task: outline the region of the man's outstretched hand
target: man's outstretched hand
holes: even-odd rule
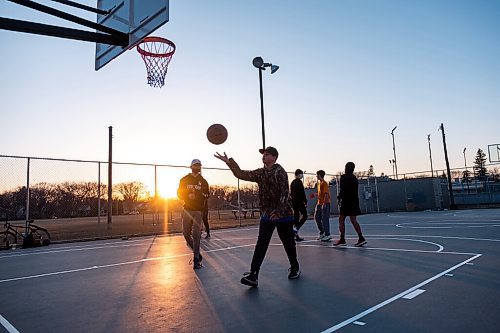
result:
[[[222,156],[220,153],[216,152],[216,154],[214,154],[214,158],[215,157],[221,160],[226,163],[230,162],[229,161],[229,159],[225,152],[224,152]]]

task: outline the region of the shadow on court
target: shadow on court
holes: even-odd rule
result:
[[[181,236],[169,236],[55,245],[45,248],[0,252],[0,291],[2,298],[0,305],[0,332],[170,332],[444,332],[496,332],[499,324],[500,271],[498,264],[500,257],[500,210],[453,211],[365,215],[358,218],[369,243],[363,248],[347,247],[334,249],[333,244],[316,241],[317,231],[313,221],[308,221],[300,232],[307,240],[298,244],[298,253],[302,274],[299,280],[287,280],[289,264],[276,232],[260,273],[258,288],[250,288],[239,284],[241,274],[248,270],[257,234],[257,227],[214,231],[211,240],[203,240],[204,268],[195,271],[189,262],[192,256]],[[353,230],[348,227],[348,244],[355,244]],[[336,220],[331,219],[332,230],[336,229]]]

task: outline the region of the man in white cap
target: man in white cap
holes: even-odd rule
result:
[[[193,261],[193,268],[198,269],[202,267],[202,256],[200,252],[201,225],[203,212],[205,203],[209,195],[209,186],[207,182],[201,175],[201,162],[198,158],[191,161],[191,172],[182,178],[180,181],[177,193],[179,198],[184,201],[184,208],[182,220],[184,237],[188,245],[193,251],[194,256]]]

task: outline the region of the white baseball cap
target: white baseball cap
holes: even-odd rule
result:
[[[193,159],[191,163],[191,166],[196,165],[194,164],[198,164],[201,165],[201,161],[198,159]]]

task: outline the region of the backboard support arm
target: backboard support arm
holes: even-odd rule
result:
[[[81,30],[54,26],[32,22],[23,21],[4,18],[0,18],[0,29],[17,31],[50,36],[94,42],[98,42],[113,45],[128,46],[128,35],[122,32],[102,25],[55,9],[29,0],[7,0],[17,4],[31,8],[63,19],[69,21],[109,34],[109,35]],[[106,41],[103,42],[103,37]]]
[[[43,24],[12,19],[4,18],[0,17],[0,29],[48,36],[84,41],[108,44],[111,45],[126,46],[128,42],[128,38],[125,33],[125,37],[124,37],[94,32],[86,31]]]
[[[109,14],[109,11],[105,11],[100,9],[88,6],[68,0],[52,0],[53,2],[57,2],[62,4],[77,8],[84,10],[102,15],[106,15]]]

